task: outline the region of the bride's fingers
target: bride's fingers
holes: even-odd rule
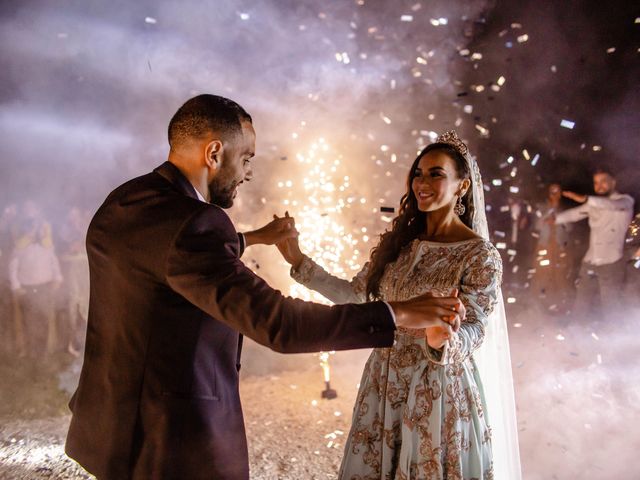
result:
[[[461,320],[460,316],[457,314],[452,314],[448,312],[443,315],[440,316],[440,319],[447,323],[451,328],[452,328],[453,332],[457,332],[460,328]]]
[[[448,323],[452,328],[455,332],[456,328],[457,320],[456,321],[457,316],[455,315],[447,315],[442,317],[442,320]]]
[[[439,320],[437,325],[436,326],[442,329],[444,334],[448,336],[454,335],[453,334],[453,330],[450,324],[443,320]]]
[[[445,320],[451,325],[454,332],[456,332],[460,329],[461,319],[459,315],[451,315]]]

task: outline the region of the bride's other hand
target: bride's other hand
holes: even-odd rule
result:
[[[407,301],[397,302],[389,302],[392,308],[396,317],[396,325],[400,327],[415,329],[422,329],[436,327],[444,329],[447,333],[451,334],[459,329],[460,323],[465,313],[464,307],[460,299],[454,296],[442,297],[438,297],[431,293],[427,293]]]
[[[454,309],[448,317],[443,319],[451,325],[454,332],[458,331],[462,322],[466,319],[466,308],[461,301],[455,305]],[[428,292],[428,294],[437,297],[442,298],[446,297],[451,298],[458,298],[458,294],[459,292],[458,288],[454,288],[447,293],[443,293],[436,291],[432,292]],[[443,334],[441,331],[439,335]]]
[[[440,351],[451,337],[451,333],[445,328],[437,327],[426,328],[425,333],[427,337],[427,344],[432,348]],[[452,330],[456,333],[460,327],[460,323],[466,318],[467,310],[462,302],[460,302],[456,317],[452,316],[450,317],[454,322]],[[454,288],[449,294],[451,297],[458,298],[458,289]]]
[[[432,348],[437,350],[441,350],[451,335],[446,329],[439,327],[432,327],[426,329],[426,334],[427,344]]]
[[[297,269],[301,263],[304,257],[303,253],[301,252],[298,240],[298,236],[297,235],[276,243],[276,246],[286,261],[294,267],[294,269]],[[287,211],[284,217],[278,217],[274,214],[274,221],[291,218]]]
[[[304,256],[300,249],[297,236],[293,238],[290,238],[276,244],[278,249],[284,258],[294,269],[298,269],[298,268],[303,260]]]

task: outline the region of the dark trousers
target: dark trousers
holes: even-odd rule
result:
[[[577,320],[589,319],[595,321],[601,321],[619,314],[622,310],[622,303],[626,263],[622,259],[611,264],[597,266],[583,262],[576,282],[576,297],[574,307],[574,315]]]

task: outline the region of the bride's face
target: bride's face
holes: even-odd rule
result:
[[[414,173],[412,184],[412,190],[417,199],[418,209],[423,212],[430,212],[442,209],[452,209],[463,186],[456,169],[455,161],[442,151],[433,150],[422,156]]]

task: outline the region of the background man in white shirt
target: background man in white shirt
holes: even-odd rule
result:
[[[55,310],[56,300],[55,294],[63,280],[58,259],[51,240],[50,227],[45,227],[34,218],[25,218],[22,222],[22,227],[9,263],[9,278],[12,291],[17,301],[15,306],[20,309],[27,354],[36,361],[42,361],[48,353],[52,353],[55,347],[56,339]]]
[[[630,196],[616,192],[616,181],[611,172],[602,168],[595,171],[593,177],[595,195],[585,195],[563,190],[562,195],[583,205],[559,213],[556,217],[556,224],[570,223],[588,219],[590,230],[589,248],[583,260],[576,283],[576,299],[574,307],[574,315],[578,318],[583,318],[590,313],[597,315],[594,319],[613,313],[618,305],[624,282],[625,269],[623,251],[627,229],[633,215],[634,199]],[[602,309],[601,313],[593,308],[598,299]]]

